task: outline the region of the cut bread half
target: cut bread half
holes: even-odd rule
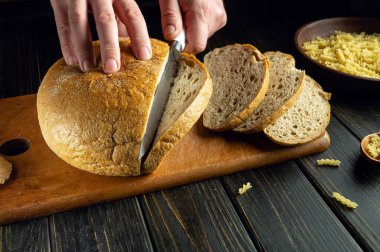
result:
[[[322,134],[328,125],[330,118],[330,106],[328,101],[330,98],[330,94],[324,92],[319,84],[310,77],[306,75],[304,88],[293,107],[292,107],[274,123],[265,128],[264,131],[265,135],[275,143],[283,145],[293,145],[305,143],[314,140]]]
[[[210,74],[214,86],[214,90],[208,105],[204,112],[203,119],[204,126],[212,130],[219,131],[232,129],[244,122],[264,98],[268,88],[269,80],[269,63],[268,59],[264,59],[260,51],[251,45],[235,44],[215,49],[205,56],[205,64]]]
[[[172,89],[154,141],[153,146],[148,155],[142,167],[142,173],[148,173],[155,170],[166,155],[191,128],[201,116],[209,101],[212,93],[212,82],[204,65],[191,55],[183,53],[181,56],[179,70]]]
[[[145,163],[139,157],[142,140],[146,130],[149,114],[157,85],[165,68],[169,53],[168,43],[151,38],[152,52],[152,59],[145,61],[138,60],[134,57],[130,39],[120,39],[121,63],[121,69],[117,73],[105,74],[100,68],[84,73],[76,66],[68,66],[63,59],[59,60],[50,68],[40,86],[37,97],[37,111],[42,134],[48,146],[59,157],[76,168],[97,174],[111,176],[135,176],[155,170],[163,158],[169,151],[199,118],[211,96],[212,90],[212,84],[205,66],[193,56],[185,54],[181,56],[178,73],[163,116],[155,143]],[[100,44],[98,40],[94,45],[95,57],[100,59]]]
[[[270,78],[269,87],[264,99],[248,118],[248,119],[234,129],[235,131],[249,133],[256,133],[263,130],[266,127],[277,120],[281,116],[295,103],[297,98],[301,93],[304,84],[305,72],[295,68],[295,60],[291,55],[278,52],[264,52],[264,57],[268,58],[270,62],[270,66],[269,70]]]

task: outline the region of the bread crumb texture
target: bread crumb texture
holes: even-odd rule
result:
[[[358,204],[346,198],[337,192],[333,192],[332,197],[333,198],[345,206],[349,208],[355,209],[356,207],[357,209]]]
[[[320,63],[326,66],[339,71],[358,76],[374,78],[380,78],[380,34],[376,33],[372,34],[360,33],[351,33],[336,31],[334,35],[326,38],[317,37],[315,40],[305,42],[302,46],[308,56]]]
[[[168,44],[157,40],[151,39],[153,55],[150,61],[140,61],[134,57],[129,39],[120,39],[121,55],[121,68],[119,72],[108,75],[104,74],[101,68],[84,73],[77,67],[66,65],[63,59],[58,60],[49,70],[45,76],[38,91],[37,100],[38,118],[43,136],[48,146],[61,158],[75,167],[93,173],[105,175],[134,176],[140,174],[140,163],[138,159],[140,146],[146,126],[150,106],[153,98],[159,75],[167,58],[168,52]],[[99,42],[94,42],[95,55],[99,62],[100,56]]]
[[[215,49],[205,56],[205,64],[210,74],[214,86],[214,90],[209,103],[204,112],[203,121],[205,127],[217,131],[232,129],[244,122],[263,99],[268,89],[269,81],[269,61],[263,58],[262,54],[254,46],[245,44],[244,45],[237,44]]]
[[[152,172],[169,152],[193,126],[201,116],[209,101],[212,93],[212,82],[204,65],[192,55],[183,53],[180,59],[178,72],[161,120],[157,133],[154,140],[153,146],[146,159],[143,165],[142,172],[147,173]]]
[[[330,120],[330,113],[331,109],[328,101],[330,98],[330,94],[324,92],[320,85],[309,76],[306,74],[304,89],[292,107],[283,115],[273,123],[264,129],[264,134],[276,143],[284,145],[294,145],[309,142],[320,136],[326,128]]]
[[[304,85],[305,72],[295,68],[295,60],[291,55],[278,52],[267,52],[263,54],[265,58],[269,59],[270,64],[269,71],[269,86],[264,98],[258,106],[244,122],[234,129],[235,131],[249,133],[256,133],[262,130],[270,124],[274,122],[288,110],[292,106],[293,106],[298,96],[300,95]]]
[[[9,162],[4,158],[0,156],[0,184],[4,184],[6,180],[8,180],[10,176],[12,170],[12,166],[10,162]]]
[[[380,133],[378,134],[374,134],[370,136],[369,142],[367,146],[367,149],[372,158],[376,158],[375,159],[380,157]]]

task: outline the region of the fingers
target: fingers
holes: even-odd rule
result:
[[[88,23],[87,10],[87,0],[68,0],[68,19],[70,27],[71,41],[73,45],[78,63],[82,71],[87,71],[91,70],[94,66],[94,59],[92,47],[92,40],[90,32]]]
[[[99,0],[95,1],[92,1],[92,9],[95,19],[96,27],[100,42],[100,47],[102,62],[103,71],[108,74],[118,71],[120,67],[120,51],[118,37],[118,28],[112,4],[112,2],[108,0]]]
[[[118,28],[118,36],[121,37],[129,37],[126,27],[120,20],[116,15],[117,26]]]
[[[176,38],[179,34],[182,29],[182,20],[181,11],[178,2],[178,0],[160,0],[161,19],[162,29],[166,40],[172,40]]]
[[[74,46],[71,40],[71,32],[68,17],[66,2],[61,1],[57,0],[51,0],[51,4],[53,8],[57,30],[61,47],[62,53],[65,60],[66,64],[70,65],[74,65],[78,64],[75,54]]]
[[[151,58],[152,52],[151,46],[148,33],[146,24],[143,16],[139,8],[134,0],[122,0],[114,3],[116,13],[122,22],[127,28],[128,34],[131,40],[133,52],[137,58],[143,60],[147,60]]]
[[[195,13],[189,13],[189,14],[186,18],[186,39],[187,43],[184,50],[186,52],[196,54],[203,51],[206,47],[209,33],[208,23],[204,17]]]
[[[222,0],[195,0],[191,1],[183,0],[179,0],[181,10],[183,11],[184,21],[186,29],[186,34],[187,44],[184,51],[195,54],[203,51],[206,47],[208,38],[225,25],[227,20],[227,16],[224,8]]]

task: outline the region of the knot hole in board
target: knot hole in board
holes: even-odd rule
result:
[[[0,154],[7,156],[14,156],[19,155],[25,152],[29,149],[31,145],[31,141],[25,138],[13,138],[15,139],[11,139],[5,142],[0,145]]]

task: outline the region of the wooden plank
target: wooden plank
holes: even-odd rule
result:
[[[256,250],[251,240],[217,178],[205,181],[175,188],[170,190],[165,190],[140,196],[143,209],[146,216],[148,226],[151,231],[152,241],[157,251],[256,251]]]
[[[380,247],[380,168],[372,165],[361,158],[360,149],[360,142],[333,116],[328,129],[331,135],[331,145],[326,152],[300,159],[305,171],[320,193],[361,246],[367,250],[372,251],[377,251]],[[331,199],[332,192],[338,192],[360,205],[354,210],[347,209]],[[341,160],[341,164],[339,168],[322,167],[316,165],[316,160],[322,158],[331,158]]]
[[[137,198],[134,197],[110,203],[58,214],[49,217],[50,228],[52,247],[54,251],[146,251],[153,251],[151,242]]]
[[[332,111],[334,115],[360,139],[361,139],[367,135],[377,132],[380,132],[380,97],[370,97],[366,98],[366,96],[361,98],[357,97],[351,99],[347,99],[347,97],[342,97],[338,96],[335,99],[333,95],[332,104]]]
[[[223,177],[222,180],[231,199],[251,236],[255,239],[257,246],[266,251],[362,251],[358,245],[318,194],[299,169],[294,162],[287,162],[278,165]],[[251,182],[252,188],[242,195],[238,195],[238,188],[247,182]]]
[[[42,218],[37,219],[6,225],[0,226],[0,252],[17,251],[21,251],[25,252],[30,251],[50,251],[50,236],[48,226],[48,220],[46,216]]]
[[[9,98],[0,100],[0,145],[7,141],[22,138],[27,139],[31,144],[27,151],[18,155],[5,157],[12,163],[14,169],[11,177],[5,185],[0,185],[0,223],[8,223],[19,220],[41,216],[107,201],[113,200],[180,185],[271,164],[325,150],[330,145],[327,132],[312,142],[293,147],[284,147],[271,142],[262,134],[251,135],[248,139],[246,135],[233,132],[216,133],[204,128],[201,119],[168,154],[154,173],[148,175],[136,177],[111,177],[95,175],[72,167],[56,156],[48,147],[43,138],[39,127],[36,108],[36,95]],[[0,146],[0,152],[7,154]]]

